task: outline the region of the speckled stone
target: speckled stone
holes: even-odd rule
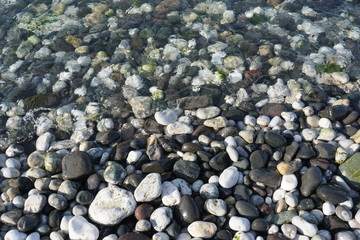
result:
[[[77,151],[79,152],[72,152],[64,157],[62,160],[62,167],[63,179],[74,180],[72,179],[77,179],[89,176],[93,170],[93,163],[91,158],[89,154],[85,152]]]

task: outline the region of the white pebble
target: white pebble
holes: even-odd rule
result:
[[[309,106],[304,107],[302,110],[304,113],[304,115],[308,117],[309,116],[310,116],[314,114],[314,110],[313,107]]]
[[[304,108],[305,104],[301,101],[295,101],[292,103],[292,107],[296,110],[302,110]]]
[[[227,152],[229,157],[233,162],[237,162],[239,159],[239,154],[235,148],[231,146],[227,146],[229,147],[226,147],[226,152]]]
[[[299,216],[294,216],[291,221],[293,225],[294,225],[298,228],[299,232],[307,236],[312,237],[316,234],[318,230],[317,226],[306,221],[306,220]]]
[[[244,123],[247,125],[254,126],[256,125],[256,121],[257,121],[255,117],[250,115],[246,115],[244,118]]]
[[[126,160],[128,164],[133,164],[137,162],[140,158],[142,156],[142,152],[139,150],[133,150],[129,152]]]
[[[297,177],[293,174],[289,174],[291,175],[283,175],[282,178],[281,185],[280,187],[285,190],[288,191],[290,191],[296,189],[298,182]]]
[[[286,238],[291,239],[295,238],[296,234],[297,234],[297,230],[296,226],[295,226],[291,224],[284,224],[281,226],[281,230]]]
[[[337,232],[335,235],[335,240],[355,240],[357,239],[355,235],[350,231],[340,231],[342,232]]]
[[[297,119],[297,115],[293,112],[283,112],[282,111],[281,116],[286,122],[292,122],[296,120]]]
[[[301,135],[302,137],[305,141],[312,141],[317,138],[317,136],[320,134],[314,129],[306,128],[301,131]]]
[[[250,230],[250,221],[246,218],[235,216],[234,216],[230,218],[229,222],[229,226],[232,230],[237,231],[239,231],[246,232]]]
[[[68,226],[69,236],[70,240],[71,239],[88,240],[86,239],[97,239],[99,236],[99,231],[95,225],[87,221],[84,217],[80,216],[75,216],[70,219]]]
[[[286,204],[290,206],[291,207],[296,207],[298,204],[298,198],[291,192],[287,192],[285,195],[285,200]]]
[[[320,128],[332,128],[332,124],[330,120],[327,118],[320,118],[319,122],[318,123]]]
[[[271,224],[268,230],[268,234],[274,234],[278,233],[279,229],[279,227],[277,225],[273,224]]]
[[[261,115],[257,118],[257,122],[256,123],[261,126],[267,126],[270,122],[270,118],[267,116],[265,115]]]
[[[7,167],[6,168],[2,168],[1,170],[3,177],[8,178],[15,178],[19,177],[21,173],[20,172],[17,168]]]
[[[152,226],[155,230],[159,232],[165,229],[170,223],[173,217],[173,214],[171,209],[167,207],[160,207],[156,209],[153,212],[150,217],[150,222]]]
[[[19,160],[15,158],[8,158],[5,163],[6,167],[14,168],[19,169],[21,168],[21,164]]]
[[[324,214],[324,215],[329,216],[334,214],[335,212],[335,205],[329,202],[324,202],[322,206],[322,210]]]
[[[181,197],[180,193],[175,185],[170,182],[167,181],[162,184],[162,192],[161,196],[162,202],[165,206],[174,206],[179,204],[180,203]]]
[[[276,190],[275,191],[273,194],[272,199],[274,203],[275,201],[275,203],[279,201],[280,199],[285,198],[286,191],[283,189],[280,188]]]
[[[163,232],[157,232],[159,233],[155,233],[152,237],[152,240],[170,240],[170,239],[169,235]]]
[[[26,234],[21,232],[16,229],[13,229],[9,231],[5,234],[4,239],[5,240],[25,240],[27,236]]]
[[[220,174],[219,179],[219,184],[224,188],[231,188],[237,184],[239,178],[239,174],[240,174],[237,168],[233,166],[231,166],[227,168]]]
[[[36,143],[36,149],[39,151],[45,151],[49,148],[50,144],[54,139],[54,135],[49,132],[46,132],[37,138]]]
[[[268,127],[273,128],[279,126],[281,126],[283,124],[283,120],[278,116],[276,116],[272,118],[268,125]]]

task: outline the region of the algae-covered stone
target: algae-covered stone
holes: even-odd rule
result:
[[[45,170],[49,171],[50,172],[55,173],[60,172],[62,168],[61,167],[61,162],[62,158],[61,157],[58,153],[54,152],[47,152],[44,161]]]
[[[52,107],[50,106],[58,105],[60,102],[60,97],[54,94],[38,94],[24,99],[24,107],[25,111],[27,111],[31,109],[43,107]]]
[[[360,189],[360,152],[358,152],[356,153],[339,166],[340,173],[342,174],[345,179],[357,188]]]

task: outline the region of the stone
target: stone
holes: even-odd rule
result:
[[[264,150],[256,150],[250,154],[250,159],[249,157],[251,169],[256,169],[265,167],[268,161],[269,157],[268,153]]]
[[[280,188],[281,188],[287,191],[291,191],[297,188],[298,182],[297,178],[294,174],[290,174],[288,175],[283,175],[282,178]]]
[[[264,105],[260,111],[259,114],[268,116],[270,117],[281,116],[281,113],[287,110],[285,106],[285,105],[278,103],[268,103]]]
[[[334,139],[335,139],[336,135],[336,131],[331,128],[322,128],[320,131],[320,133],[318,137],[316,138],[319,140],[330,141]]]
[[[274,148],[278,148],[286,145],[287,142],[285,138],[281,135],[277,133],[270,131],[265,134],[265,140],[267,144]]]
[[[341,220],[346,222],[350,221],[353,217],[353,215],[351,211],[348,207],[339,205],[339,206],[336,207],[335,212],[336,216],[341,219]],[[360,220],[359,216],[358,215],[358,220]]]
[[[339,170],[344,179],[352,185],[359,189],[360,189],[360,164],[360,152],[357,152],[349,158],[343,163],[339,166]]]
[[[52,173],[57,173],[61,171],[62,170],[62,166],[61,164],[62,160],[60,155],[58,153],[54,152],[47,152],[44,159],[44,164],[45,170],[46,170]]]
[[[174,122],[176,123],[172,123],[166,126],[165,131],[166,134],[171,136],[174,135],[186,134],[190,134],[194,131],[192,126],[187,123],[183,122]]]
[[[68,227],[69,234],[69,238],[71,239],[86,240],[94,240],[98,239],[99,235],[99,231],[96,226],[88,222],[84,217],[80,216],[75,216],[70,219]]]
[[[231,166],[227,168],[220,174],[219,179],[219,183],[221,187],[226,188],[231,188],[237,184],[239,179],[240,173],[236,167],[232,166]]]
[[[239,136],[244,139],[247,143],[254,143],[255,138],[255,134],[254,131],[250,130],[242,130],[239,132]]]
[[[322,117],[327,118],[333,121],[340,120],[344,119],[347,115],[348,111],[348,109],[346,106],[342,105],[336,105],[334,106],[329,106],[325,109],[319,112],[319,115]]]
[[[310,196],[316,189],[320,184],[322,180],[322,174],[320,168],[315,166],[316,167],[311,167],[305,171],[301,178],[302,186],[301,184],[300,190],[302,194],[306,197]]]
[[[302,143],[301,145],[300,143],[300,149],[297,154],[295,158],[306,159],[304,160],[309,159],[316,156],[318,154],[314,150],[310,144],[306,143]]]
[[[16,226],[18,221],[21,217],[23,214],[21,210],[19,209],[14,209],[9,211],[8,211],[2,214],[1,213],[0,221],[5,224],[9,226]]]
[[[26,240],[27,236],[27,234],[21,232],[16,229],[12,229],[10,230],[5,234],[4,239],[5,240]]]
[[[210,119],[216,117],[220,114],[220,108],[219,108],[215,106],[208,106],[210,107],[202,108],[198,108],[196,112],[196,117],[200,119]]]
[[[176,100],[177,106],[177,107],[181,109],[188,110],[194,109],[208,107],[210,104],[211,106],[211,98],[208,96],[190,96],[186,97],[180,98]]]
[[[206,199],[211,199],[218,198],[219,194],[219,191],[216,185],[212,183],[208,183],[210,184],[203,184],[201,187],[199,192],[202,197]]]
[[[44,133],[40,136],[37,138],[36,143],[36,149],[39,151],[46,151],[49,147],[51,143],[51,142],[54,138],[54,135],[49,132],[45,132],[47,133]]]
[[[332,160],[336,159],[335,158],[336,151],[336,147],[333,145],[329,143],[319,143],[315,145],[315,148],[318,153],[318,157],[321,158]]]
[[[212,128],[216,130],[218,130],[227,126],[228,125],[228,121],[225,117],[221,116],[218,116],[218,117],[211,119],[205,120],[204,123],[205,126]]]
[[[162,184],[162,192],[161,196],[162,202],[165,206],[172,206],[179,205],[181,198],[180,192],[178,191],[177,187],[170,182],[167,181]]]
[[[64,210],[66,209],[68,205],[67,200],[64,196],[60,194],[53,193],[48,197],[48,201],[49,205],[58,210]]]
[[[154,200],[160,196],[162,192],[162,187],[161,178],[159,173],[150,173],[140,182],[139,186],[135,189],[134,194],[135,198],[137,202],[149,202]]]
[[[317,233],[318,229],[317,226],[306,221],[306,220],[299,216],[294,216],[291,221],[292,224],[297,227],[300,233],[305,235],[309,237],[313,237]]]
[[[297,234],[297,230],[296,226],[295,226],[291,224],[284,224],[281,226],[281,230],[285,237],[289,239],[293,239],[295,238]]]
[[[151,215],[154,210],[154,207],[151,205],[147,203],[143,203],[139,205],[138,205],[135,210],[134,215],[137,220],[148,219],[149,219]]]
[[[229,157],[225,151],[222,151],[210,159],[209,163],[210,167],[217,171],[222,171],[226,169],[231,163],[231,159],[230,161]]]
[[[270,187],[275,188],[279,187],[281,183],[281,175],[276,172],[275,170],[268,168],[260,168],[258,169],[254,169],[250,171],[249,176],[251,180],[255,182],[259,182],[265,184],[265,185]]]
[[[195,238],[206,238],[204,239],[212,238],[215,234],[217,230],[217,226],[213,223],[204,221],[195,221],[189,225],[187,229],[190,235],[194,237]]]
[[[154,113],[155,120],[160,124],[165,126],[170,124],[176,122],[178,115],[176,111],[172,109],[167,109],[162,111]]]
[[[227,206],[224,200],[220,199],[207,199],[204,204],[204,209],[209,213],[215,216],[216,216],[220,217],[225,215],[227,212]]]
[[[194,199],[189,195],[183,195],[181,198],[180,204],[178,206],[175,211],[175,215],[176,215],[180,222],[184,222],[186,224],[190,224],[200,219],[200,213],[197,205]]]
[[[135,227],[135,231],[140,232],[145,232],[150,230],[151,228],[151,224],[148,220],[142,219],[144,220],[140,220],[136,223]]]
[[[171,209],[167,207],[160,207],[156,209],[155,209],[151,215],[150,218],[150,222],[152,226],[156,231],[160,232],[164,230],[170,223],[173,217],[173,214]]]
[[[290,175],[297,171],[298,170],[300,166],[294,162],[280,162],[276,167],[278,171],[281,175]]]
[[[32,194],[34,195],[29,195],[24,204],[24,213],[39,213],[44,207],[47,201],[47,199],[44,195],[36,194]]]
[[[269,228],[270,227],[268,222],[263,218],[257,218],[253,220],[251,224],[251,230],[255,231],[264,232],[268,230]]]
[[[285,223],[291,223],[293,217],[297,216],[297,215],[296,211],[290,210],[286,210],[288,211],[281,212],[277,214],[275,214],[272,220],[272,224],[273,223],[277,225],[281,225]]]
[[[201,170],[199,165],[195,162],[188,161],[182,160],[177,160],[173,167],[173,171],[176,176],[185,180],[191,183],[195,181],[199,177]]]
[[[245,217],[250,220],[252,220],[258,217],[259,215],[258,209],[252,204],[248,202],[243,200],[240,200],[236,202],[235,206],[240,216]]]
[[[329,202],[324,202],[322,206],[322,213],[323,211],[324,215],[329,216],[334,214],[335,212],[335,205]]]
[[[134,114],[136,118],[138,118],[142,119],[150,116],[154,113],[152,107],[153,102],[151,97],[145,96],[137,96],[130,99],[129,103],[132,108]]]
[[[145,235],[145,234],[137,232],[129,232],[121,234],[117,240],[150,240],[150,238]]]
[[[117,131],[111,130],[107,130],[109,131],[100,132],[96,134],[95,141],[103,145],[107,145],[112,143],[118,139],[120,138],[120,133]]]
[[[76,179],[80,179],[88,176],[92,173],[93,169],[93,163],[91,158],[89,154],[85,152],[78,151],[76,152],[72,152],[65,156],[62,160],[62,171],[63,179],[68,180]]]
[[[323,185],[319,185],[316,189],[316,193],[317,195],[321,200],[330,202],[334,204],[336,204],[341,203],[347,200],[348,196],[348,194],[341,188],[337,186],[328,184],[321,184]]]
[[[129,216],[134,213],[137,204],[132,193],[128,191],[112,185],[99,191],[90,205],[88,210],[90,219],[95,222],[103,225],[110,226],[118,224],[125,218]]]
[[[38,214],[27,214],[23,216],[17,221],[17,229],[20,231],[25,232],[29,232],[34,230],[40,223],[40,218]]]
[[[245,232],[249,231],[251,226],[250,223],[250,222],[247,218],[235,216],[232,216],[229,221],[229,226],[231,230]]]
[[[227,146],[226,149],[226,151],[231,161],[236,162],[239,160],[239,154],[237,150],[233,147],[231,146]]]
[[[104,172],[104,180],[109,183],[117,185],[117,184],[121,184],[125,178],[127,174],[125,170],[120,164],[113,162],[108,162],[108,166],[106,168]]]

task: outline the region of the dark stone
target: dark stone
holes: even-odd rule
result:
[[[344,119],[347,115],[348,111],[348,109],[346,106],[342,105],[336,105],[334,106],[329,106],[325,109],[319,112],[319,116],[326,118],[327,118],[333,121],[340,120]]]
[[[352,123],[356,121],[359,117],[359,113],[357,111],[353,111],[351,112],[342,120],[345,125],[347,125]]]
[[[263,150],[255,150],[255,151],[251,153],[249,160],[250,160],[251,169],[253,169],[262,168],[266,166],[267,162],[269,157],[267,152]]]
[[[304,144],[300,144],[300,149],[297,154],[296,157],[302,159],[309,159],[316,156],[317,153],[314,151],[310,144],[306,143],[302,143]]]
[[[165,230],[168,235],[173,238],[176,238],[181,232],[181,227],[174,219],[167,227]]]
[[[147,145],[146,153],[148,157],[151,161],[158,160],[162,159],[164,157],[164,153],[162,148],[160,144],[159,145],[157,139],[156,141],[152,141],[152,143]]]
[[[223,151],[219,153],[212,158],[210,159],[209,163],[210,167],[217,171],[222,171],[226,168],[230,166],[231,162],[231,161],[227,153]]]
[[[213,129],[208,127],[204,125],[200,125],[193,131],[192,135],[196,137],[200,136],[201,135],[210,135],[213,131]]]
[[[206,96],[191,96],[180,98],[176,100],[177,104],[177,107],[182,109],[185,110],[189,110],[193,109],[202,108],[206,107],[212,104],[212,101],[210,97],[205,95]]]
[[[252,193],[252,192],[249,188],[244,185],[240,184],[239,184],[235,186],[234,193],[233,193],[236,200],[249,200]]]
[[[173,171],[174,173],[177,177],[182,178],[190,183],[191,183],[198,179],[201,170],[199,166],[199,165],[194,162],[181,160],[179,160],[174,164]]]
[[[300,146],[299,143],[295,142],[293,142],[288,146],[287,146],[285,150],[284,161],[286,162],[290,162],[294,157],[299,149]]]
[[[11,210],[2,214],[1,217],[1,222],[9,226],[16,226],[17,223],[20,218],[21,218],[22,214],[22,210],[18,209],[14,209],[12,210]]]
[[[96,138],[96,142],[100,143],[101,144],[106,145],[110,144],[118,139],[119,139],[120,135],[119,132],[110,130],[110,131],[101,132],[97,133]]]
[[[225,139],[226,137],[230,136],[234,136],[238,135],[238,129],[234,127],[226,127],[221,129],[217,132],[217,136],[219,136]]]
[[[181,146],[181,151],[186,152],[190,152],[194,153],[201,150],[202,148],[202,147],[195,143],[189,142],[185,143]]]
[[[33,183],[29,178],[25,177],[20,177],[16,179],[16,182],[18,186],[17,186],[20,192],[23,193],[27,193],[32,189],[34,188],[34,184]]]
[[[68,179],[70,180],[83,178],[88,176],[92,173],[93,169],[93,163],[91,158],[89,154],[85,152],[77,151],[79,152],[72,152],[65,156],[62,160],[62,172],[63,178],[64,180]]]
[[[255,206],[248,202],[243,200],[240,200],[236,202],[235,206],[240,216],[248,218],[250,220],[252,220],[258,217],[259,215],[258,209]]]
[[[249,175],[252,181],[257,182],[263,183],[265,185],[269,187],[276,188],[280,186],[281,182],[281,175],[276,172],[276,170],[268,168],[262,168],[258,169],[254,169],[250,171]]]
[[[128,232],[123,234],[117,239],[120,240],[150,240],[150,238],[145,235],[146,234],[135,232]]]
[[[124,142],[122,142],[118,144],[117,143],[116,150],[114,158],[115,161],[122,161],[126,160],[127,155],[130,150],[130,140]]]
[[[233,234],[228,230],[221,230],[217,232],[215,236],[215,239],[224,240],[232,240],[233,236]]]
[[[301,200],[297,206],[298,211],[299,210],[303,210],[307,211],[311,210],[315,208],[315,204],[313,200],[310,198],[305,198]]]
[[[281,116],[281,113],[287,110],[285,106],[285,105],[278,103],[268,103],[262,107],[259,114],[261,115],[265,115],[270,117]]]
[[[324,170],[328,169],[329,165],[329,161],[328,161],[324,159],[311,159],[310,161],[310,165],[312,166],[316,166]]]
[[[59,229],[60,227],[61,220],[63,216],[62,212],[58,210],[54,210],[50,212],[49,217],[48,223],[50,227],[54,228],[55,229]]]
[[[135,174],[131,174],[126,177],[123,182],[124,185],[128,185],[133,187],[134,188],[138,187],[140,183],[144,178],[144,175],[137,173],[133,173]]]
[[[345,231],[350,229],[349,225],[345,222],[340,219],[336,216],[332,215],[333,216],[325,216],[323,222],[325,229],[329,230],[333,234],[338,232],[341,231]]]
[[[318,153],[318,157],[321,158],[328,159],[332,160],[335,159],[336,147],[333,145],[329,143],[319,143],[315,145],[315,149],[316,149]]]
[[[278,148],[286,145],[287,142],[285,138],[281,135],[277,133],[270,131],[265,134],[265,142],[269,145],[274,148]]]
[[[150,119],[145,120],[143,127],[145,131],[145,132],[150,134],[153,133],[158,134],[162,134],[163,132],[163,126],[158,123],[154,120],[149,118]]]
[[[187,195],[183,195],[181,198],[180,204],[176,207],[175,214],[180,224],[184,224],[186,225],[191,224],[191,223],[200,219],[200,215],[198,207],[195,201],[191,196]]]
[[[163,138],[158,138],[159,143],[165,152],[170,152],[177,151],[179,148],[180,147],[176,144],[175,144],[173,140],[167,137],[161,137]]]
[[[276,224],[277,225],[281,225],[285,223],[291,223],[291,221],[294,216],[298,216],[297,212],[292,210],[288,210],[288,211],[281,212],[277,214],[276,213],[272,219],[272,223]]]
[[[76,202],[83,205],[87,205],[91,203],[94,198],[94,195],[90,192],[85,190],[81,190],[83,191],[78,192],[76,196]]]
[[[17,223],[17,229],[20,231],[25,232],[29,232],[33,230],[38,226],[40,222],[40,218],[38,214],[26,214],[19,219]]]
[[[301,179],[302,184],[301,185],[300,190],[303,196],[307,197],[311,195],[320,184],[322,180],[322,173],[319,167],[311,167],[307,169],[302,176]]]
[[[244,111],[239,109],[228,109],[230,110],[226,110],[222,111],[221,116],[225,117],[225,118],[230,120],[230,119],[235,121],[239,121],[243,120],[243,118],[248,114]]]
[[[258,231],[263,232],[268,230],[269,228],[269,223],[263,218],[257,218],[253,220],[251,224],[251,229],[254,231]]]
[[[287,240],[287,237],[286,239],[283,235],[277,234],[271,234],[267,236],[266,239],[267,240]]]
[[[165,172],[165,170],[161,162],[162,161],[158,161],[154,160],[156,161],[151,161],[142,165],[141,168],[142,172],[145,173],[152,173],[152,172],[156,173],[160,173],[160,174]]]
[[[130,144],[130,147],[136,150],[138,150],[146,148],[146,141],[142,139],[134,139],[130,142],[129,146]]]
[[[317,187],[316,192],[317,195],[321,200],[330,202],[334,204],[337,204],[346,201],[348,197],[348,194],[341,188],[337,186],[328,184],[324,184]]]
[[[143,203],[139,205],[138,205],[135,210],[134,215],[137,220],[148,219],[149,219],[151,215],[154,210],[154,207],[151,205],[147,203]]]

